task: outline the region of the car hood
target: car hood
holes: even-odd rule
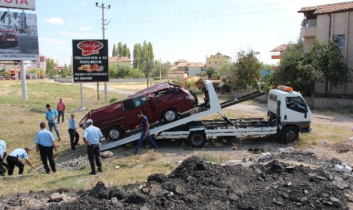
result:
[[[130,95],[127,99],[135,98],[135,97],[143,95],[146,95],[150,93],[156,92],[161,90],[168,89],[171,87],[180,87],[178,86],[173,84],[167,83],[169,82],[165,82],[163,83],[159,83],[151,86],[147,88],[137,92],[132,95]]]

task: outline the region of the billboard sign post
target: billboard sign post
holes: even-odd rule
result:
[[[74,82],[105,82],[109,81],[108,70],[108,40],[73,40],[73,74]]]

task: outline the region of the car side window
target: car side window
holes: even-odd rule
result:
[[[140,96],[133,99],[133,101],[134,107],[138,107],[147,103],[147,99],[146,96]]]
[[[122,102],[123,104],[123,109],[126,110],[131,109],[135,107],[134,104],[133,99],[128,99],[130,100],[126,100]]]
[[[298,112],[305,113],[307,112],[307,106],[304,101],[301,97],[286,97],[286,106],[287,108]]]

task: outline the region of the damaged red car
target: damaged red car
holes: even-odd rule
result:
[[[108,138],[114,141],[122,138],[127,131],[135,129],[140,124],[140,120],[136,115],[137,111],[142,111],[142,113],[148,117],[150,123],[152,123],[163,120],[164,123],[168,123],[178,119],[179,114],[195,108],[198,103],[195,93],[191,91],[191,92],[177,85],[165,82],[157,84],[135,93],[136,94],[131,95],[126,99],[98,109],[91,110],[81,121],[80,126],[85,128],[85,121],[88,119],[93,119],[94,125],[99,128],[106,139]]]

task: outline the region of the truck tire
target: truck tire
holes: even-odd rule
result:
[[[174,109],[169,109],[165,111],[164,111],[162,115],[162,117],[165,123],[168,123],[174,121],[178,118],[178,114],[176,110]]]
[[[202,132],[191,132],[189,135],[188,140],[187,138],[188,143],[191,147],[200,148],[204,147],[204,146],[206,142],[206,138],[204,133]]]
[[[123,132],[119,127],[116,126],[108,128],[107,133],[106,137],[107,136],[111,141],[117,141],[117,140],[122,138],[123,136]]]
[[[299,136],[298,129],[296,127],[292,126],[289,126],[287,127],[282,131],[281,136],[281,141],[284,143],[292,143],[298,139],[298,134]]]

